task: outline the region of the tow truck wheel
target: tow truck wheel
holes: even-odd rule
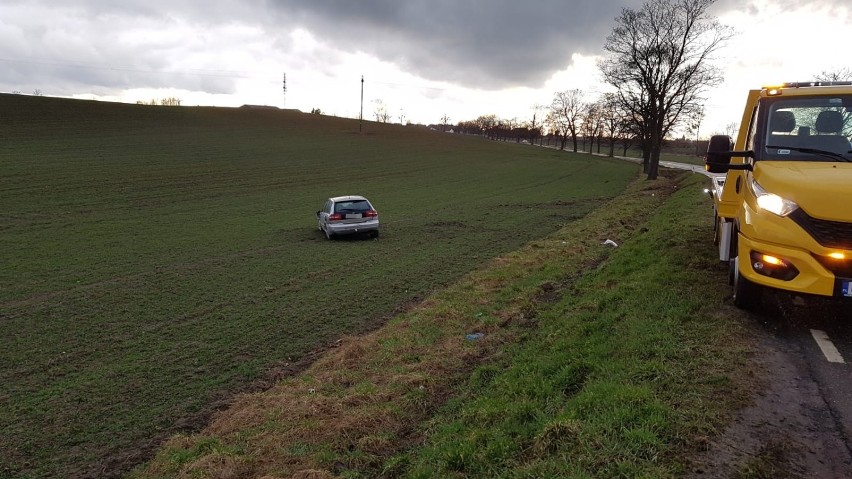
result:
[[[750,281],[740,274],[738,257],[734,257],[730,262],[731,274],[733,281],[733,299],[734,305],[741,309],[752,311],[756,311],[759,307],[761,303],[762,287]]]

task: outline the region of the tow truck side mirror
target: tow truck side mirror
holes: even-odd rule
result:
[[[712,173],[726,173],[729,169],[731,158],[730,153],[733,147],[733,143],[730,137],[726,135],[715,135],[710,138],[707,152],[705,158],[705,169]]]
[[[752,163],[737,164],[731,165],[731,158],[735,156],[740,156],[754,158],[754,151],[732,151],[733,145],[731,138],[726,135],[713,135],[709,141],[707,153],[705,157],[705,170],[712,173],[726,173],[730,170],[753,170]]]

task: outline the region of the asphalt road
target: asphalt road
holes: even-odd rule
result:
[[[798,356],[806,367],[805,369],[818,386],[821,395],[851,456],[852,454],[852,302],[841,304],[828,302],[818,298],[792,298],[784,293],[776,293],[774,298],[777,309],[771,307],[762,319],[772,332],[789,348],[789,352]]]
[[[812,462],[819,462],[805,469],[821,476],[852,478],[852,301],[838,303],[814,297],[802,297],[783,292],[771,292],[766,293],[764,311],[754,316],[764,327],[773,340],[763,345],[778,350],[779,363],[795,371],[789,379],[789,387],[802,389],[787,398],[800,403],[785,412],[801,415],[808,435],[812,433],[814,442],[822,442],[823,448],[816,446]],[[703,166],[661,161],[661,166],[688,170],[714,178],[720,175],[705,172]]]

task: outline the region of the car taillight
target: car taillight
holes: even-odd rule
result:
[[[329,214],[328,220],[331,221],[339,221],[344,219],[344,218],[343,214],[339,213],[334,213],[330,215]]]
[[[378,215],[377,211],[373,210],[369,210],[365,212],[364,211],[363,217],[366,218],[374,218],[378,216]]]

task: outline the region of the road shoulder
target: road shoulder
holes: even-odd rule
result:
[[[706,451],[695,457],[688,478],[772,477],[777,478],[852,478],[852,460],[842,434],[802,352],[796,347],[755,326],[752,331],[756,338],[753,368],[756,389],[753,404],[737,412],[733,420],[721,434],[711,440]]]

